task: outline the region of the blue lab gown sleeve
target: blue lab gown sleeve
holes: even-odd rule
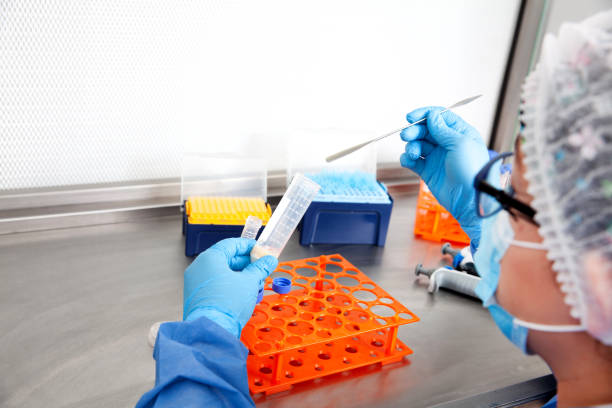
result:
[[[223,328],[205,317],[192,321],[163,323],[160,327],[153,354],[156,364],[156,378],[154,388],[144,394],[137,403],[136,408],[183,407],[254,407],[254,403],[249,393],[246,365],[248,350],[238,339]]]
[[[556,395],[544,405],[543,404],[542,408],[556,408],[557,406],[557,395]]]

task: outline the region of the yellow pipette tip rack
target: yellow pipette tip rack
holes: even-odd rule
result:
[[[188,197],[185,206],[185,210],[188,217],[188,223],[193,224],[237,225],[244,225],[248,216],[252,215],[261,219],[264,225],[267,223],[272,213],[270,205],[260,198],[236,197],[196,197]]]

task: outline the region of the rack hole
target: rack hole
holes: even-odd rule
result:
[[[380,330],[376,332],[377,334],[381,336],[385,335],[385,332],[384,332]]]
[[[314,266],[317,266],[318,264],[317,262],[313,261],[306,261],[306,264]]]
[[[328,338],[332,336],[332,334],[329,330],[321,329],[322,330],[318,330],[316,333],[319,337],[326,338]]]
[[[306,312],[302,312],[299,317],[305,320],[312,320],[314,316],[310,313]]]
[[[296,296],[302,296],[307,294],[308,293],[308,289],[305,287],[296,284],[292,286],[292,291],[289,293]]]
[[[402,319],[408,319],[406,320],[412,319],[412,316],[406,313],[399,313],[399,317]]]
[[[278,267],[281,269],[289,270],[293,269],[293,266],[285,264],[281,265]]]
[[[336,264],[332,263],[328,263],[326,264],[325,265],[325,271],[328,272],[333,273],[337,273],[343,271],[343,268],[340,266]]]
[[[366,289],[373,289],[376,287],[372,284],[368,283],[364,283],[363,285],[362,283],[362,287]]]
[[[342,313],[341,309],[340,309],[336,307],[331,307],[326,310],[331,314],[340,314]]]
[[[364,312],[360,310],[356,309],[353,309],[345,311],[343,315],[348,319],[353,322],[357,322],[358,323],[367,320],[369,316]]]
[[[272,313],[277,316],[282,317],[290,317],[294,316],[298,313],[297,312],[295,308],[289,305],[285,304],[278,304],[271,307]]]
[[[384,317],[389,317],[394,316],[396,312],[391,308],[387,306],[381,305],[375,305],[370,308],[370,309],[373,313],[379,316]]]
[[[376,352],[372,351],[369,353],[371,357],[377,357],[378,355]]]
[[[360,326],[359,325],[350,323],[351,324],[347,324],[346,327],[347,329],[355,331],[359,331],[360,330]]]
[[[376,322],[377,322],[382,325],[383,325],[387,324],[386,320],[379,318],[378,318],[374,320],[376,320]]]
[[[306,351],[306,350],[302,348],[303,349],[300,349],[296,350],[300,353],[305,353]]]
[[[274,272],[269,276],[273,279],[278,278],[285,278],[287,279],[292,280],[293,277],[294,276],[286,272]]]
[[[284,336],[283,332],[281,329],[274,327],[265,327],[257,330],[257,336],[260,340],[267,341],[277,341],[281,340]]]
[[[359,282],[358,280],[352,277],[345,276],[341,276],[341,277],[336,278],[337,282],[342,285],[345,286],[351,287],[356,286],[360,283]]]
[[[268,343],[256,343],[254,347],[257,351],[264,352],[266,352],[270,350],[271,349],[271,345]]]
[[[332,304],[338,306],[348,306],[352,303],[351,302],[349,297],[341,294],[335,294],[327,296],[326,300]]]
[[[253,381],[254,385],[258,386],[262,386],[263,383],[262,382],[260,379],[256,379]]]
[[[368,290],[358,290],[354,292],[353,291],[353,296],[358,299],[360,300],[367,301],[373,301],[377,299],[377,296],[372,292]]]
[[[283,298],[283,302],[287,304],[293,304],[297,303],[297,299],[294,297],[290,296],[286,296]]]
[[[285,377],[288,378],[293,378],[294,376],[294,374],[290,371],[286,371],[285,373]]]
[[[395,348],[399,351],[402,351],[404,349],[402,347],[398,346]]]
[[[291,358],[291,359],[289,362],[290,365],[295,367],[299,367],[303,365],[303,363],[302,359],[298,358]]]
[[[350,290],[348,288],[344,287],[342,287],[341,290],[346,293],[350,293]]]
[[[325,309],[325,307],[323,303],[317,300],[311,299],[305,299],[300,302],[299,305],[301,307],[305,310],[309,312],[317,312]]]
[[[345,357],[343,359],[343,363],[348,364],[352,363],[351,362],[351,360],[349,358]]]
[[[317,271],[315,269],[308,267],[302,267],[296,269],[296,273],[297,273],[302,276],[307,277],[312,277],[317,275]]]
[[[371,345],[375,346],[376,347],[382,347],[384,344],[384,342],[379,339],[374,339],[373,341],[372,339]]]
[[[263,367],[260,367],[259,371],[264,374],[270,374],[272,373],[272,369],[270,367],[266,366],[261,366]]]
[[[345,272],[348,274],[355,275],[359,274],[357,272],[357,271],[349,269],[348,268]]]
[[[331,329],[335,329],[341,326],[342,324],[341,320],[336,317],[337,316],[327,315],[323,315],[325,316],[320,316],[315,319],[318,325],[324,328]]]
[[[314,331],[314,327],[310,323],[303,321],[291,321],[287,326],[287,330],[292,333],[298,335],[302,336],[309,335]]]
[[[328,353],[326,352],[320,352],[318,355],[319,358],[325,360],[329,360],[331,357],[332,356]]]
[[[357,351],[358,351],[356,347],[350,345],[345,347],[345,351],[349,353],[357,353]]]
[[[320,364],[315,364],[314,368],[315,368],[316,371],[321,371],[323,370],[323,366],[319,365]]]
[[[250,323],[257,324],[262,323],[266,321],[268,317],[265,313],[256,309],[253,313],[251,319],[250,318]]]
[[[333,345],[332,343],[326,343],[325,346],[330,347],[334,346]]]
[[[294,281],[297,283],[306,284],[309,282],[305,279],[301,278],[298,278]]]
[[[388,304],[392,304],[393,302],[393,300],[389,298],[383,297],[384,298],[379,298],[379,301],[382,303]]]
[[[287,342],[294,345],[296,344],[300,344],[302,342],[302,338],[298,336],[291,336],[287,338]]]

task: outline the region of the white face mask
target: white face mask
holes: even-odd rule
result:
[[[529,353],[526,346],[529,329],[548,332],[573,332],[587,330],[581,325],[551,325],[528,322],[513,316],[498,304],[495,295],[498,286],[500,273],[500,263],[507,249],[511,245],[531,250],[548,251],[544,244],[538,243],[514,240],[514,232],[509,220],[509,214],[503,210],[492,216],[484,219],[482,227],[482,236],[479,247],[474,256],[475,265],[481,277],[481,281],[476,288],[476,293],[483,302],[483,306],[488,309],[498,327],[510,341],[525,353]]]

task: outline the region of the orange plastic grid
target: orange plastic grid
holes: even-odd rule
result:
[[[438,242],[447,241],[463,244],[470,244],[470,239],[461,228],[459,224],[449,212],[442,206],[437,201],[424,182],[421,180],[420,188],[417,203],[414,231],[415,235],[425,239]]]
[[[241,339],[249,349],[247,367],[251,392],[271,394],[289,389],[292,384],[380,362],[384,365],[401,360],[413,351],[397,339],[398,326],[419,321],[418,317],[398,302],[339,254],[280,263],[276,270],[265,282],[266,295],[256,307],[252,317],[243,329]],[[284,295],[276,294],[270,290],[273,278],[284,277],[292,280],[292,291]]]

